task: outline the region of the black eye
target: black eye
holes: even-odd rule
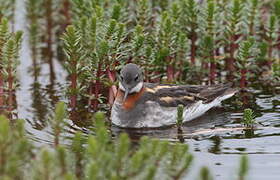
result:
[[[134,80],[137,81],[138,81],[139,77],[138,75],[137,75]]]

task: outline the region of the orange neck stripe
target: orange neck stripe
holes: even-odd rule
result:
[[[122,102],[122,104],[124,109],[126,110],[130,110],[134,107],[136,103],[145,91],[145,88],[143,87],[140,92],[132,94],[127,96],[126,100],[123,103],[124,94],[120,89],[118,90],[116,100],[120,102]]]

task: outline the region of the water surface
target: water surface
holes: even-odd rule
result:
[[[243,98],[246,107],[253,109],[257,116],[256,120],[258,125],[252,130],[244,129],[240,123],[242,118],[243,110],[244,106],[238,106],[235,98],[230,99],[220,107],[214,108],[201,117],[185,124],[179,133],[176,127],[147,130],[126,130],[115,127],[111,128],[113,135],[117,135],[122,132],[127,132],[133,141],[136,142],[144,135],[174,142],[178,141],[189,144],[191,153],[195,156],[193,165],[189,173],[184,179],[195,179],[201,166],[208,166],[213,174],[214,179],[223,180],[236,179],[236,175],[238,170],[240,156],[245,153],[249,155],[250,165],[249,179],[258,180],[278,180],[280,177],[280,115],[280,87],[268,87],[260,85],[249,88],[247,93],[248,97]],[[20,88],[17,92],[18,116],[26,121],[26,130],[30,139],[38,146],[53,143],[53,132],[48,120],[56,103],[61,100],[65,100],[64,95],[67,74],[58,60],[54,57],[55,71],[55,78],[50,77],[48,64],[40,59],[41,72],[37,79],[33,78],[31,69],[32,65],[31,52],[28,43],[28,33],[26,29],[26,21],[24,17],[24,1],[19,0],[17,3],[16,24],[15,28],[20,29],[25,31],[23,46],[20,55],[21,64],[18,69],[18,75],[20,84]],[[86,133],[92,133],[90,129],[82,123],[73,122],[69,120],[62,137],[69,140],[77,130],[81,130]]]

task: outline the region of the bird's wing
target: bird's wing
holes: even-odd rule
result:
[[[223,95],[228,91],[232,90],[232,88],[230,88],[231,84],[223,84],[210,86],[200,85],[177,85],[161,84],[157,84],[145,83],[146,91],[144,99],[158,102],[160,105],[168,107],[176,107],[180,104],[183,104],[184,106],[188,106],[200,100],[204,103],[208,103],[212,101],[216,98]]]

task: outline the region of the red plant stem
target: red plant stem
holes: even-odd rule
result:
[[[178,70],[174,70],[177,72],[174,72],[174,79],[178,80],[182,80],[183,68],[179,68]],[[183,58],[181,57],[179,61],[179,66],[182,67],[184,66]]]
[[[158,77],[153,79],[152,82],[155,83],[159,83],[161,81],[161,77],[158,76],[158,75],[162,74],[158,71],[154,71],[156,72],[154,73],[156,77],[157,75]]]
[[[76,106],[77,104],[77,96],[76,92],[77,88],[77,75],[78,74],[74,73],[70,75],[71,77],[70,76],[71,80],[71,90],[75,93],[71,95],[70,100],[70,106],[73,110]]]
[[[242,70],[241,68],[241,77],[240,84],[240,88],[242,88],[242,89],[246,87],[246,77],[247,69],[243,68]]]
[[[210,80],[211,84],[213,84],[215,80],[216,76],[216,63],[212,62],[210,64]]]
[[[269,40],[268,54],[268,58],[267,65],[269,68],[270,69],[271,69],[272,63],[272,59],[273,45],[272,40]]]
[[[167,68],[167,78],[168,82],[173,82],[174,80],[174,67],[172,65],[168,65]]]
[[[227,70],[230,70],[228,71],[233,72],[235,69],[234,65],[235,57],[234,59],[235,47],[236,46],[233,40],[232,43],[230,45],[230,50],[229,50],[230,52],[230,56],[227,60]]]
[[[3,107],[4,105],[4,82],[3,78],[2,69],[0,69],[0,107]]]
[[[39,73],[37,62],[36,56],[37,52],[36,48],[33,46],[32,49],[32,57],[33,69],[34,81],[37,82]]]
[[[76,108],[77,104],[77,80],[78,76],[76,68],[77,68],[77,61],[75,57],[73,57],[70,62],[71,62],[72,69],[74,69],[74,70],[70,75],[71,85],[71,89],[72,93],[70,99],[70,106],[72,110]]]
[[[148,75],[149,73],[149,69],[148,71],[147,65],[145,65],[144,74],[144,78],[146,82],[150,82],[150,79]]]
[[[226,58],[226,68],[229,72],[229,74],[228,78],[231,80],[233,79],[233,75],[232,75],[236,68],[235,67],[235,60],[234,56],[235,52],[238,47],[238,44],[235,43],[238,38],[240,35],[235,34],[231,36],[231,42],[229,46],[229,54],[230,54],[229,58]]]
[[[279,52],[280,50],[280,29],[279,29],[277,34],[278,34],[277,42],[278,42],[276,45]]]
[[[208,62],[202,62],[201,67],[203,69],[208,70],[209,69],[209,65]]]
[[[63,29],[66,29],[67,26],[71,24],[70,8],[70,4],[69,0],[64,0],[63,3],[63,7],[62,12],[65,18],[65,21],[63,27],[64,25]]]
[[[59,144],[59,133],[57,134],[55,134],[54,147],[57,147]]]
[[[113,103],[115,98],[116,92],[117,94],[117,89],[115,85],[111,86],[109,89],[108,102],[111,106]],[[111,83],[114,83],[115,81],[115,73],[113,72],[108,68],[106,69],[106,73]]]
[[[82,158],[81,152],[76,152],[76,156],[75,169],[75,173],[77,178],[80,179],[81,179],[83,175],[83,171]]]
[[[14,79],[12,74],[12,70],[11,67],[8,67],[7,71],[8,73],[8,110],[10,113],[13,109],[13,79]]]
[[[53,58],[52,45],[52,31],[53,25],[52,12],[53,14],[52,5],[52,0],[46,0],[46,12],[47,30],[47,50],[48,60],[50,71],[50,79],[54,80],[53,79],[55,78],[54,73],[54,68],[53,61],[52,56]]]
[[[127,61],[127,63],[132,63],[133,58],[134,57],[130,56]]]
[[[98,107],[98,102],[99,94],[101,86],[100,78],[102,73],[102,64],[100,61],[98,64],[97,75],[96,73],[97,78],[95,82],[96,83],[92,83],[95,85],[94,88],[94,96],[95,98],[91,100],[91,107],[94,108],[92,109],[96,111]]]
[[[196,41],[197,37],[196,39],[196,32],[195,34],[194,29],[191,34],[191,52],[190,57],[191,55],[191,61],[192,65],[195,65],[196,49],[196,43],[195,45]]]

